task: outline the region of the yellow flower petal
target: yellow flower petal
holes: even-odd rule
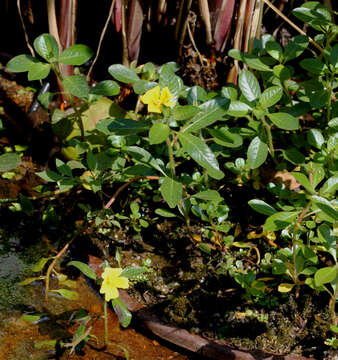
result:
[[[160,101],[160,103],[165,105],[166,106],[170,107],[175,105],[176,102],[168,87],[164,87],[161,92]]]
[[[160,86],[157,86],[147,91],[144,95],[140,97],[140,100],[145,104],[151,104],[155,102],[159,102],[160,96]]]
[[[129,286],[129,282],[128,278],[121,276],[120,275],[123,269],[119,268],[114,268],[106,267],[102,275],[103,281],[100,289],[100,293],[105,294],[105,299],[106,301],[110,301],[112,299],[118,298],[119,296],[118,288],[120,288],[127,289]]]
[[[148,110],[148,112],[159,113],[163,112],[162,111],[162,109],[161,104],[154,103],[150,103],[147,108]]]

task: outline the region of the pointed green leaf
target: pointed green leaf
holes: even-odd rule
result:
[[[133,88],[135,93],[139,95],[141,95],[145,93],[147,91],[158,85],[156,82],[144,80],[138,80],[133,83]]]
[[[150,129],[149,134],[149,138],[150,144],[159,144],[163,142],[168,138],[170,131],[170,129],[168,125],[163,123],[154,123]]]
[[[149,130],[151,123],[148,121],[137,121],[129,119],[121,118],[105,118],[97,123],[96,128],[98,130],[106,135],[112,135],[112,134],[121,136],[132,135]]]
[[[223,199],[217,190],[205,190],[207,191],[202,191],[191,196],[202,200],[209,201],[221,202]]]
[[[219,169],[219,165],[216,158],[214,154],[208,146],[201,139],[194,136],[190,134],[183,133],[179,133],[179,140],[181,141],[184,151],[188,153],[196,162],[207,170],[210,176],[216,179],[220,179],[224,177],[224,173]]]
[[[268,41],[265,46],[265,48],[268,54],[275,59],[279,61],[282,59],[283,55],[283,50],[280,44],[275,41]]]
[[[231,101],[229,108],[227,111],[227,115],[233,116],[236,117],[242,117],[247,115],[252,109],[249,105],[243,102],[239,101],[235,100],[237,101]]]
[[[338,221],[338,212],[327,199],[324,198],[313,194],[312,199],[316,206],[322,210],[331,220],[333,223],[337,221]]]
[[[335,44],[332,48],[330,56],[330,63],[331,63],[333,67],[337,68],[338,66],[338,44]]]
[[[268,154],[268,147],[266,143],[261,140],[257,135],[251,142],[248,148],[247,153],[248,164],[250,168],[251,169],[255,169],[262,165],[266,159]]]
[[[57,43],[54,37],[49,34],[43,34],[41,35],[35,39],[34,44],[33,44],[35,49],[39,55],[50,63],[58,61],[59,55],[59,48]]]
[[[308,47],[309,41],[307,36],[305,35],[299,35],[294,37],[289,41],[287,45],[284,53],[284,57],[285,61],[288,61],[293,59],[296,58],[302,54],[304,50]]]
[[[164,175],[165,175],[164,171],[163,171],[158,162],[149,152],[142,148],[135,146],[128,146],[126,150],[127,153],[132,156],[132,158],[139,162],[146,164],[151,166],[160,172]]]
[[[300,62],[300,66],[304,69],[313,74],[319,75],[323,74],[328,70],[326,65],[320,60],[317,58],[308,58],[310,59],[305,59],[301,61]]]
[[[326,224],[321,224],[318,228],[318,236],[322,243],[330,254],[331,254],[336,261],[337,261],[337,238],[334,234],[332,229]]]
[[[293,116],[287,113],[279,112],[280,113],[266,114],[269,118],[278,128],[286,130],[295,130],[299,129],[299,120]]]
[[[320,193],[326,195],[334,194],[338,189],[338,175],[333,175],[335,176],[330,177],[324,184],[320,190]]]
[[[49,260],[53,258],[51,257],[41,257],[39,261],[32,266],[32,271],[35,272],[40,272],[44,267]]]
[[[119,320],[120,324],[124,327],[128,327],[130,323],[132,318],[132,314],[129,311],[127,307],[123,301],[119,298],[115,299],[111,299],[113,300],[111,301],[115,312]]]
[[[257,199],[253,199],[249,201],[248,202],[248,203],[252,209],[256,211],[261,214],[270,216],[276,213],[277,212],[276,209],[262,200]]]
[[[261,93],[259,83],[255,75],[247,70],[242,70],[239,76],[239,87],[246,99],[251,102],[254,101],[260,97]]]
[[[320,130],[316,129],[310,129],[307,133],[307,139],[308,143],[318,149],[322,149],[321,148],[325,141],[323,136]]]
[[[263,228],[266,231],[273,231],[282,230],[284,229],[291,224],[296,218],[299,213],[298,211],[294,211],[290,212],[284,211],[286,212],[279,212],[269,216],[264,225]]]
[[[133,83],[139,80],[140,80],[139,76],[133,71],[125,66],[120,64],[113,64],[115,65],[111,65],[108,69],[108,71],[112,77],[113,77],[117,80],[124,83]]]
[[[77,300],[79,298],[79,294],[77,292],[66,289],[58,289],[56,290],[49,290],[52,292],[60,294],[63,297],[69,300]]]
[[[214,137],[214,141],[218,144],[227,147],[231,148],[235,148],[239,147],[243,144],[243,140],[242,136],[237,133],[234,132],[229,129],[221,128],[219,129],[212,129],[208,130],[210,134]]]
[[[215,98],[204,103],[199,106],[200,112],[194,116],[192,120],[187,126],[183,128],[182,132],[188,133],[199,130],[208,126],[212,124],[217,121],[221,120],[225,114],[228,107],[230,103],[229,99],[223,98]]]
[[[324,284],[333,282],[337,277],[337,266],[333,266],[329,267],[325,267],[320,269],[316,272],[314,276],[315,284],[316,286],[320,286]]]
[[[163,217],[174,218],[172,217],[177,217],[177,215],[165,209],[159,208],[158,207],[155,211],[156,214]]]
[[[160,191],[164,199],[168,204],[170,208],[174,208],[178,205],[182,198],[182,184],[166,176],[163,180],[162,185],[161,183]]]
[[[89,87],[85,77],[84,77],[80,75],[73,75],[69,76],[65,76],[64,78],[64,82],[63,83],[66,89],[73,95],[84,99],[88,98],[89,92]]]
[[[279,86],[274,86],[270,87],[265,90],[264,91],[260,97],[259,102],[262,106],[263,108],[267,108],[276,104],[281,98],[283,94],[283,89]]]
[[[140,275],[144,273],[145,273],[146,269],[145,267],[137,266],[130,266],[123,269],[120,275],[121,276],[129,278],[136,278]]]
[[[310,194],[315,194],[315,193],[314,189],[309,180],[303,173],[295,172],[291,172],[291,175],[295,178],[297,182],[303,186]]]
[[[176,65],[174,68],[171,64],[165,64],[160,68],[159,84],[161,88],[168,87],[172,95],[177,99],[180,92],[183,88],[183,82],[181,78],[175,74]]]
[[[278,287],[278,291],[283,293],[290,292],[293,288],[295,285],[296,284],[286,283],[281,283]]]
[[[78,66],[83,64],[89,60],[92,56],[93,52],[88,46],[79,44],[74,44],[76,45],[72,45],[63,51],[59,59],[60,62],[65,64]]]
[[[82,262],[78,261],[72,261],[68,263],[67,266],[73,266],[80,270],[84,275],[93,280],[97,280],[97,277],[94,271],[86,264]]]
[[[111,96],[118,95],[120,92],[120,88],[118,84],[114,81],[110,80],[105,80],[100,82],[90,89],[90,94],[106,96]]]
[[[6,66],[6,70],[10,72],[22,72],[29,71],[32,66],[36,63],[39,63],[37,59],[31,56],[27,55],[18,55],[13,58],[8,62]]]
[[[199,112],[201,111],[199,107],[191,105],[186,105],[182,106],[178,105],[176,106],[175,106],[172,112],[173,118],[176,121],[186,120],[191,118]]]

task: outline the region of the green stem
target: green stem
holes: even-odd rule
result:
[[[271,128],[270,126],[266,121],[264,117],[262,119],[262,123],[266,133],[267,137],[267,139],[269,151],[273,160],[276,163],[274,164],[278,164],[278,163],[275,157],[275,153],[272,139]]]
[[[175,174],[175,164],[173,152],[172,145],[168,137],[166,140],[167,146],[168,146],[169,160],[170,164],[171,174],[174,178]]]
[[[68,99],[75,113],[78,124],[81,132],[81,140],[84,141],[85,141],[84,127],[82,119],[81,114],[78,110],[76,105],[70,93],[63,84],[63,77],[59,70],[57,65],[56,64],[52,64],[52,68],[59,80],[61,82]]]
[[[107,305],[107,301],[104,301],[104,346],[106,347],[108,344],[108,320]]]

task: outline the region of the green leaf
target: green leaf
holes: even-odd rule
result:
[[[272,71],[269,66],[264,63],[260,58],[254,55],[246,53],[242,53],[242,61],[251,68],[260,71]]]
[[[276,77],[282,82],[283,82],[291,78],[291,73],[290,69],[287,66],[280,64],[273,67],[273,72]]]
[[[218,163],[216,158],[214,154],[210,149],[205,143],[204,141],[190,134],[183,133],[179,133],[179,139],[182,143],[183,149],[186,152],[200,165],[205,168],[210,176],[216,179],[220,179],[224,177],[224,172],[220,171]]]
[[[266,159],[268,154],[268,147],[266,143],[261,140],[257,135],[251,142],[248,148],[247,153],[248,165],[251,169],[255,169],[262,165]]]
[[[314,196],[313,194],[312,199],[316,206],[320,209],[330,218],[333,223],[336,221],[338,221],[338,212],[331,204],[328,200],[322,197],[315,195]]]
[[[59,62],[70,65],[74,65],[78,66],[83,64],[89,60],[92,56],[93,52],[88,46],[79,44],[74,44],[76,45],[72,45],[63,51],[59,59]]]
[[[254,101],[260,97],[261,93],[259,83],[257,79],[254,74],[253,74],[247,70],[242,70],[239,76],[239,87],[246,99],[251,102]]]
[[[222,96],[231,100],[232,101],[236,101],[237,99],[238,93],[236,88],[231,86],[224,86],[226,87],[222,87]]]
[[[89,87],[85,77],[84,77],[80,75],[72,75],[70,76],[65,76],[64,79],[63,83],[66,89],[73,95],[83,99],[87,99],[89,94]]]
[[[284,158],[292,163],[296,165],[301,164],[303,164],[305,161],[305,157],[300,151],[295,148],[289,148],[285,150],[283,150],[283,152]]]
[[[49,260],[53,258],[51,257],[41,257],[39,261],[32,266],[32,271],[35,272],[40,272],[44,267]]]
[[[27,314],[23,315],[18,319],[26,321],[32,324],[37,323],[40,319],[43,316],[40,314]]]
[[[320,286],[324,284],[333,282],[337,277],[337,266],[333,266],[329,267],[325,267],[320,269],[316,272],[314,276],[315,284],[316,286]]]
[[[49,290],[52,292],[60,294],[63,297],[69,300],[78,300],[79,296],[79,294],[77,292],[66,289],[57,289],[55,290]]]
[[[145,80],[139,80],[133,83],[134,92],[139,95],[143,94],[147,91],[158,85],[156,82],[149,81]]]
[[[168,125],[164,123],[154,123],[150,129],[149,134],[149,138],[150,144],[159,144],[163,142],[168,138],[170,131],[170,129]]]
[[[86,264],[82,262],[78,261],[72,261],[68,263],[67,266],[73,266],[80,270],[84,275],[93,280],[97,280],[97,277],[94,271]]]
[[[326,224],[321,224],[318,228],[317,233],[318,231],[318,236],[321,241],[321,242],[325,247],[328,252],[332,255],[336,262],[337,260],[337,238],[334,234],[332,229]]]
[[[279,212],[269,216],[264,225],[263,228],[266,231],[273,231],[282,230],[284,229],[291,224],[296,218],[299,213],[298,211],[293,211],[291,212],[285,211],[283,212]]]
[[[202,200],[209,201],[219,202],[223,201],[223,199],[217,190],[206,190],[195,194],[191,197],[194,197]]]
[[[7,153],[0,155],[0,172],[4,172],[12,170],[16,168],[20,165],[21,161],[21,157],[16,153],[12,152],[11,153]]]
[[[12,72],[22,72],[29,71],[32,66],[39,61],[35,58],[31,56],[27,55],[18,55],[13,58],[8,62],[6,66],[6,70]]]
[[[47,170],[40,172],[36,172],[36,174],[44,180],[48,182],[56,182],[62,179],[63,177],[57,173],[53,171],[49,170]]]
[[[316,129],[310,129],[307,133],[307,140],[309,144],[318,149],[322,149],[321,148],[325,141],[323,136],[320,130]]]
[[[43,280],[45,278],[43,277],[29,277],[31,278],[26,278],[26,279],[18,283],[18,285],[23,286],[27,285],[35,281]]]
[[[136,278],[140,275],[144,273],[145,273],[146,269],[144,267],[136,266],[131,266],[123,269],[120,275],[121,276],[129,278]]]
[[[160,172],[164,175],[166,175],[160,166],[158,162],[149,152],[142,148],[135,146],[128,146],[126,150],[127,153],[132,156],[133,159],[137,161],[151,166]]]
[[[199,112],[200,112],[200,108],[196,106],[190,105],[186,105],[182,106],[178,105],[174,107],[172,111],[173,119],[176,121],[186,120],[189,119],[195,115]]]
[[[214,137],[214,141],[218,144],[227,147],[231,148],[235,148],[239,147],[243,144],[243,140],[242,136],[237,133],[233,132],[232,128],[228,130],[224,128],[220,128],[222,129],[212,129],[208,130],[210,134]]]
[[[182,198],[182,188],[183,190],[182,184],[169,177],[165,177],[161,185],[160,190],[161,194],[166,202],[167,202],[170,208],[174,208],[178,205]]]
[[[292,13],[299,19],[308,24],[317,30],[322,32],[326,32],[325,26],[331,24],[331,16],[330,12],[328,8],[316,1],[310,1],[293,10]]]
[[[285,61],[288,61],[293,59],[296,58],[302,54],[304,50],[308,47],[309,41],[307,36],[305,35],[299,35],[294,37],[293,37],[288,43],[285,49],[284,56]]]
[[[283,56],[283,50],[280,44],[275,41],[268,41],[265,46],[265,49],[270,56],[279,61],[281,61],[281,60]]]
[[[320,191],[321,194],[326,195],[334,194],[338,189],[338,175],[334,175],[327,180],[321,188]]]
[[[130,135],[134,135],[140,132],[144,132],[149,130],[151,123],[148,121],[137,121],[129,119],[121,118],[106,118],[96,123],[96,129],[105,134],[106,135],[113,135],[111,134],[123,136]]]
[[[254,210],[264,215],[270,216],[276,213],[277,211],[276,209],[262,200],[257,199],[253,199],[249,201],[248,202],[249,206]]]
[[[39,349],[46,347],[49,348],[55,348],[56,344],[57,344],[57,340],[45,340],[34,343],[34,348]]]
[[[330,62],[333,67],[337,68],[338,66],[338,44],[335,44],[332,48],[330,56]]]
[[[338,117],[336,117],[332,119],[328,122],[328,126],[337,130],[338,130]]]
[[[300,62],[300,66],[304,69],[308,71],[313,74],[319,75],[323,74],[328,70],[326,65],[320,60],[317,58],[308,58],[310,59],[305,59],[301,61]]]
[[[290,292],[293,288],[295,285],[296,284],[284,283],[280,283],[278,287],[278,291],[283,293]]]
[[[169,64],[166,64],[161,67],[160,72],[159,80],[159,84],[161,88],[168,87],[172,95],[177,99],[180,92],[183,88],[183,82],[181,78],[174,73],[173,67]]]
[[[158,207],[155,211],[156,214],[163,217],[174,218],[172,217],[177,217],[177,215],[165,209],[159,208]]]
[[[120,324],[124,327],[128,327],[130,323],[132,318],[132,314],[129,311],[127,307],[123,301],[119,298],[115,299],[111,299],[113,300],[111,301],[115,312],[119,320]]]
[[[233,116],[236,117],[242,117],[247,115],[252,109],[249,105],[243,102],[239,101],[235,100],[237,101],[231,101],[229,108],[227,111],[227,115]]]
[[[52,65],[39,62],[34,64],[30,67],[30,68],[28,72],[28,79],[29,81],[40,80],[46,78],[49,74],[51,67],[51,66]]]
[[[200,112],[194,116],[192,120],[188,125],[183,128],[182,132],[188,133],[196,131],[204,128],[212,124],[217,121],[222,119],[225,114],[228,107],[230,103],[229,99],[223,98],[215,98],[204,103],[199,106]]]
[[[260,97],[259,102],[262,106],[263,108],[267,108],[276,104],[281,98],[283,94],[283,89],[279,86],[274,86],[270,87],[265,90],[264,91]]]
[[[291,172],[291,175],[295,178],[297,182],[303,186],[310,194],[315,194],[315,193],[314,189],[309,180],[303,173],[297,172]]]
[[[287,113],[280,112],[278,113],[266,114],[269,118],[278,128],[286,130],[295,130],[299,129],[299,120],[293,116]]]
[[[105,80],[100,82],[90,89],[90,94],[106,96],[111,96],[118,95],[120,92],[120,88],[118,84],[114,81],[110,80]]]
[[[50,63],[57,62],[59,57],[59,48],[57,43],[54,37],[49,34],[43,34],[41,35],[35,39],[34,44],[33,44],[35,49],[39,55]]]
[[[113,64],[115,65],[111,65],[108,69],[108,71],[112,77],[113,77],[117,80],[124,83],[133,83],[139,80],[141,80],[140,79],[136,73],[125,66],[120,64]]]

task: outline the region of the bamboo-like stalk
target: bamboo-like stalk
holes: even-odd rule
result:
[[[122,45],[122,64],[126,66],[129,66],[128,48],[128,44],[126,32],[126,8],[128,0],[123,0],[122,2],[121,15],[121,25]]]
[[[210,14],[208,2],[208,0],[199,0],[199,7],[202,20],[204,22],[206,34],[206,43],[208,46],[212,44],[213,42],[212,30],[211,27]]]

